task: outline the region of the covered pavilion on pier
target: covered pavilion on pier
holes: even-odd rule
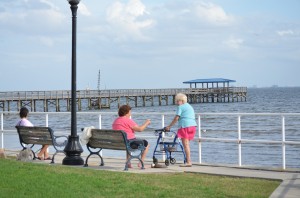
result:
[[[220,78],[211,78],[207,79],[198,79],[186,81],[182,82],[185,84],[190,84],[190,88],[199,88],[201,88],[196,86],[199,84],[203,85],[202,86],[202,88],[215,88],[214,85],[216,85],[216,88],[219,88],[219,83],[224,86],[221,86],[221,88],[228,88],[230,82],[236,82],[235,80]],[[194,84],[194,87],[193,86]]]

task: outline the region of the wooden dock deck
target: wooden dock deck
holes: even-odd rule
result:
[[[79,111],[84,110],[118,107],[123,104],[128,104],[136,107],[140,106],[175,105],[175,97],[177,93],[183,93],[187,95],[189,104],[195,103],[236,102],[242,102],[247,100],[247,87],[223,87],[221,88],[204,88],[154,89],[123,89],[101,90],[77,90],[77,106]],[[5,111],[18,111],[23,105],[34,111],[42,111],[46,112],[51,111],[70,111],[71,101],[71,90],[57,90],[55,91],[24,91],[4,92],[0,92],[0,110]]]

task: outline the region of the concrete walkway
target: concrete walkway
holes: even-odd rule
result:
[[[295,171],[295,172],[290,171],[286,172],[270,170],[264,170],[244,168],[230,167],[217,166],[203,165],[199,165],[195,164],[191,167],[179,167],[179,164],[171,165],[165,168],[150,168],[151,161],[146,161],[147,168],[143,170],[139,169],[136,163],[132,163],[134,167],[127,172],[134,173],[146,174],[155,173],[169,173],[180,172],[201,173],[217,175],[239,177],[257,178],[278,180],[282,181],[281,185],[271,194],[271,198],[300,198],[300,172]],[[98,165],[100,161],[94,159],[89,162],[89,168],[100,170],[124,171],[124,159],[110,158],[105,158],[105,166],[102,167]]]
[[[132,165],[134,166],[125,172],[132,173],[144,174],[159,173],[173,173],[180,172],[201,173],[217,175],[239,177],[258,178],[267,179],[278,180],[282,181],[281,185],[271,194],[270,198],[300,198],[300,171],[286,171],[264,170],[249,168],[231,167],[193,164],[193,167],[179,167],[179,164],[171,165],[167,167],[161,168],[151,168],[152,161],[145,161],[146,169],[141,169],[136,166],[139,161],[133,160]],[[88,168],[99,170],[116,171],[124,172],[124,168],[125,164],[125,160],[120,158],[112,158],[106,157],[104,160],[105,166],[99,166],[101,160],[97,157],[91,157],[89,160],[89,164]],[[57,155],[55,159],[55,164],[61,164],[64,157],[63,155]],[[46,160],[34,160],[35,163],[50,163],[50,161]],[[16,155],[13,153],[6,153],[9,155]],[[85,160],[86,156],[81,156]]]

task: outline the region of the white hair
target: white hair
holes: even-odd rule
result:
[[[182,93],[178,93],[175,97],[175,100],[178,101],[182,101],[183,103],[187,103],[187,96],[186,95]]]

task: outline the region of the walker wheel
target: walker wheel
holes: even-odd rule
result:
[[[174,158],[170,158],[170,162],[171,164],[175,164],[176,163],[176,159]]]
[[[158,159],[154,157],[153,158],[153,162],[154,164],[158,163]]]
[[[170,161],[168,160],[169,159],[165,160],[165,165],[168,166],[170,165]]]

